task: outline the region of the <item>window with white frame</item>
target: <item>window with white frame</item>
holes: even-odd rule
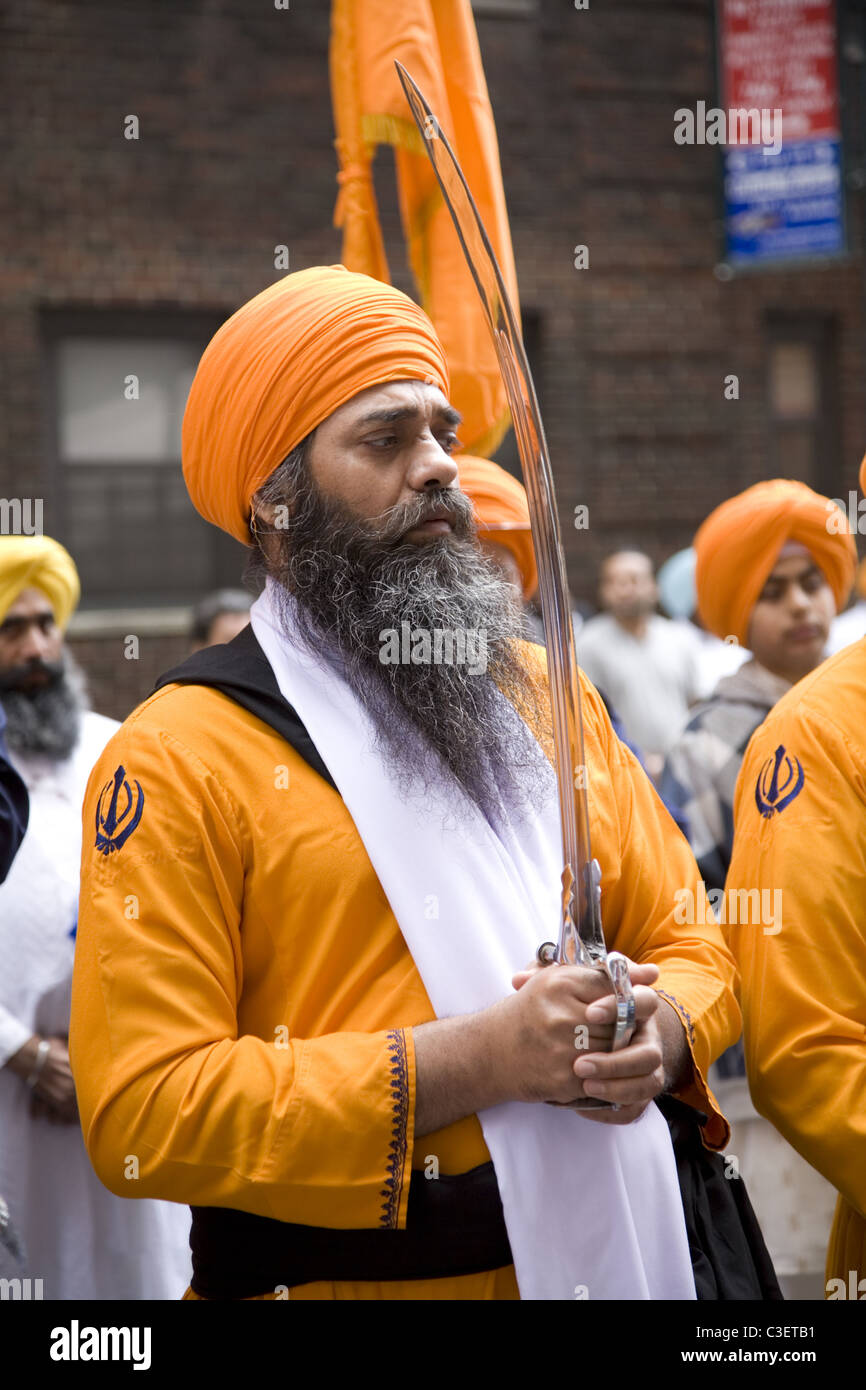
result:
[[[61,527],[57,535],[75,559],[82,580],[82,609],[189,605],[211,589],[238,582],[244,566],[244,549],[201,519],[188,498],[181,470],[181,426],[187,395],[199,358],[221,318],[169,313],[112,314],[112,313],[53,314],[45,320],[52,398],[53,478]]]

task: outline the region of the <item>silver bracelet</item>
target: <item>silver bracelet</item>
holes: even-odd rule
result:
[[[28,1087],[34,1088],[47,1059],[50,1049],[50,1040],[42,1038],[38,1044],[37,1055],[32,1071],[25,1080]]]

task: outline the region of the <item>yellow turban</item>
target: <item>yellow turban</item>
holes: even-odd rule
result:
[[[530,599],[538,587],[538,577],[531,534],[529,513],[525,489],[519,481],[493,461],[460,453],[454,460],[458,467],[460,488],[473,503],[479,533],[511,550],[520,570],[524,597]]]
[[[46,596],[51,604],[58,627],[65,629],[80,597],[80,583],[74,562],[64,547],[54,540],[44,536],[23,536],[19,537],[0,537],[0,621],[4,620],[10,608],[24,589],[36,588]]]
[[[245,304],[219,329],[202,356],[188,397],[182,432],[183,472],[192,502],[204,517],[247,545],[251,498],[271,473],[312,430],[358,393],[377,384],[405,379],[429,380],[448,396],[449,378],[443,351],[430,320],[419,306],[394,287],[338,266],[312,268],[286,276]]]
[[[798,481],[774,480],[757,484],[722,504],[711,513],[695,535],[696,566],[695,577],[699,615],[705,627],[721,638],[735,636],[741,645],[748,646],[748,629],[752,611],[785,543],[800,542],[809,552],[832,588],[838,612],[845,604],[853,584],[857,549],[846,518],[837,505]]]

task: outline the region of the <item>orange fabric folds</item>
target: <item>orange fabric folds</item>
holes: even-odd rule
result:
[[[519,481],[492,460],[461,454],[454,458],[458,466],[460,487],[473,503],[479,535],[506,546],[513,554],[521,573],[524,597],[530,599],[538,587],[538,577],[531,535],[530,520],[525,489]]]
[[[424,307],[438,331],[451,369],[453,402],[464,416],[462,438],[468,450],[484,456],[494,452],[510,424],[506,395],[482,309],[451,220],[394,66],[395,58],[403,64],[425,95],[462,167],[488,233],[516,312],[518,291],[494,124],[469,0],[333,0],[330,63],[340,189],[333,222],[343,230],[342,260],[347,267],[387,281],[390,277],[379,224],[370,164],[378,144],[394,146],[401,214],[410,263]]]
[[[779,905],[772,928],[730,919],[723,931],[740,967],[746,1067],[754,1106],[840,1194],[828,1249],[826,1278],[841,1278],[847,1291],[850,1271],[866,1278],[866,1052],[863,1029],[866,1018],[866,914],[863,909],[866,864],[863,709],[866,686],[866,642],[857,641],[837,652],[789,689],[755,732],[746,751],[736,790],[733,852],[726,883],[729,901],[737,894],[774,895]],[[795,770],[797,779],[780,792],[787,770]]]
[[[250,499],[270,474],[315,427],[359,392],[382,382],[409,379],[428,380],[449,395],[449,378],[445,357],[432,324],[419,306],[397,289],[338,265],[312,268],[286,276],[248,302],[223,324],[204,352],[192,384],[183,421],[182,449],[184,478],[193,503],[205,518],[247,545]]]
[[[754,607],[785,543],[798,542],[807,548],[833,590],[838,611],[844,606],[853,584],[857,551],[847,519],[836,504],[798,481],[778,479],[757,484],[719,506],[711,513],[695,535],[696,567],[695,579],[699,613],[704,626],[723,639],[733,635],[742,646],[748,646],[749,621]]]

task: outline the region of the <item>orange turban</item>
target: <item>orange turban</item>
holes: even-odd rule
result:
[[[866,495],[866,456],[866,454],[861,462],[859,475],[860,489]]]
[[[183,421],[182,442],[183,469],[188,491],[199,513],[246,545],[250,543],[248,524],[252,496],[295,446],[339,407],[364,390],[380,383],[406,379],[428,380],[449,395],[449,377],[443,351],[430,320],[419,306],[397,289],[338,265],[312,268],[286,276],[245,304],[220,328],[204,352],[192,384]]]
[[[833,590],[838,612],[844,606],[853,584],[857,549],[846,518],[837,505],[798,481],[774,480],[757,484],[722,504],[711,513],[695,535],[696,567],[695,578],[699,614],[705,627],[720,637],[735,636],[740,644],[747,647],[749,621],[754,607],[785,543],[798,542],[807,548]]]
[[[49,537],[35,535],[16,537],[0,537],[0,622],[4,619],[8,611],[24,589],[35,588],[45,595],[52,607],[56,624],[61,630],[65,629],[78,603],[80,596],[80,584],[77,569],[70,555],[62,545]]]
[[[524,599],[531,598],[539,585],[530,527],[530,520],[525,489],[519,481],[497,464],[487,459],[461,454],[454,458],[459,470],[459,486],[473,503],[479,534],[506,546],[514,556],[521,573]]]

